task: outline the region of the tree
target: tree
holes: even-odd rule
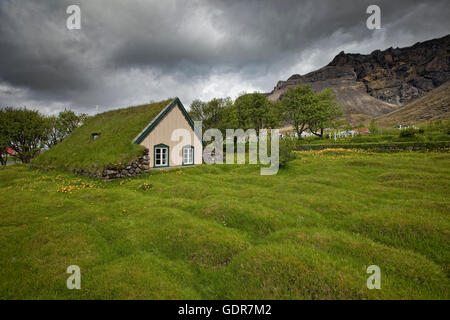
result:
[[[205,109],[206,109],[206,107],[207,103],[202,101],[198,99],[195,99],[191,104],[189,114],[192,119],[196,121],[205,121],[207,117]]]
[[[65,137],[72,133],[74,130],[87,120],[88,116],[87,114],[83,113],[82,113],[78,115],[73,112],[73,111],[65,109],[65,110],[59,113],[58,118],[58,122],[59,128],[62,133],[63,137]]]
[[[58,129],[58,125],[57,116],[50,116],[46,118],[47,136],[45,143],[48,148],[52,147],[61,141],[60,131]]]
[[[340,105],[335,101],[335,95],[332,89],[326,89],[316,94],[315,107],[309,121],[309,128],[312,133],[320,137],[323,137],[324,129],[332,125],[333,120],[342,114],[342,109]]]
[[[251,128],[258,131],[265,127],[271,127],[275,125],[275,116],[273,110],[274,109],[272,103],[268,99],[266,95],[256,92],[254,93],[244,93],[235,100],[234,106],[237,117],[238,127],[239,127],[245,130]]]
[[[295,88],[289,88],[285,95],[283,97],[281,102],[284,121],[291,121],[297,133],[299,139],[301,139],[301,135],[307,128],[314,134],[321,137],[323,136],[323,132],[326,127],[332,124],[332,121],[342,113],[341,107],[336,103],[334,94],[330,88],[316,94],[309,86],[299,86]]]
[[[8,154],[7,149],[7,138],[5,134],[3,133],[1,129],[0,130],[0,164],[2,165],[6,165],[7,161]],[[5,114],[0,109],[0,126],[2,127],[6,124],[5,119]]]
[[[284,120],[291,121],[293,126],[297,133],[298,139],[301,139],[301,135],[307,128],[313,113],[313,111],[315,104],[315,94],[313,90],[308,86],[298,86],[295,88],[289,88],[283,97],[281,102],[282,106],[282,111]]]
[[[2,147],[0,149],[0,165],[5,166],[6,166],[8,158],[8,154],[7,149],[8,148]]]
[[[58,116],[53,116],[47,117],[47,127],[48,131],[47,133],[48,137],[46,141],[47,148],[50,148],[60,142],[66,137],[72,133],[76,128],[86,121],[88,117],[87,115],[83,113],[78,115],[72,111],[66,109],[58,114]]]
[[[193,101],[190,107],[190,111],[189,113],[192,119],[196,121],[202,121],[203,131],[211,128],[216,128],[220,130],[225,130],[228,124],[233,118],[227,114],[231,112],[232,102],[230,98],[214,98],[208,102],[204,102],[198,99]]]
[[[7,141],[6,137],[2,134],[0,134],[0,165],[6,165],[7,161],[8,154],[7,149]],[[3,120],[3,112],[0,112],[0,126],[2,126],[4,125]]]
[[[42,149],[47,138],[47,120],[37,111],[33,110],[29,110],[25,108],[20,109],[8,108],[10,107],[1,110],[0,121],[0,135],[2,141],[6,141],[6,146],[16,151],[18,158],[24,163],[29,163],[31,159]]]

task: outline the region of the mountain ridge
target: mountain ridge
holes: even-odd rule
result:
[[[288,88],[300,85],[310,85],[314,91],[318,91],[331,87],[335,92],[337,101],[344,107],[344,114],[349,122],[359,122],[374,118],[390,113],[419,98],[450,80],[450,34],[443,37],[417,43],[411,46],[402,48],[389,48],[385,50],[376,50],[369,54],[348,53],[340,52],[328,65],[304,75],[294,74],[285,81],[279,81],[272,91],[268,94],[268,98],[273,101],[280,100]]]

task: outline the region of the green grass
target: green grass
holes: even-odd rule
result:
[[[114,110],[99,114],[87,120],[84,125],[76,129],[71,135],[51,149],[43,153],[31,162],[33,164],[42,167],[53,167],[65,169],[81,169],[99,173],[107,164],[123,164],[142,155],[143,147],[131,142],[145,127],[171,100],[167,100],[151,104]],[[91,136],[92,133],[100,133],[100,136],[94,140]]]
[[[305,138],[301,140],[297,140],[299,145],[321,145],[344,144],[357,144],[368,143],[372,144],[377,143],[381,144],[390,143],[419,142],[417,143],[440,142],[446,142],[450,141],[450,135],[445,134],[437,132],[426,134],[417,134],[412,137],[399,137],[399,132],[395,135],[391,134],[369,135],[357,135],[353,137],[347,137],[337,138],[335,141],[333,136],[332,140],[327,137],[322,139],[317,137]]]
[[[334,133],[331,139],[328,138],[328,134],[324,134],[324,138],[320,138],[315,136],[307,137],[297,141],[299,145],[328,145],[337,144],[341,145],[348,144],[357,144],[368,143],[373,144],[377,143],[381,144],[392,143],[417,142],[419,143],[446,142],[450,141],[450,136],[449,131],[450,125],[450,121],[434,121],[418,125],[416,126],[424,131],[421,133],[417,133],[411,137],[400,137],[400,130],[393,127],[376,127],[376,134],[356,135],[353,137],[345,137],[334,139]]]
[[[194,167],[151,173],[138,178],[108,182],[78,176],[63,171],[34,169],[19,165],[0,169],[0,298],[21,299],[130,299],[134,298],[159,299],[450,299],[450,199],[450,153],[398,153],[390,154],[335,150],[299,153],[297,159],[275,176],[260,176],[258,166],[219,165]],[[81,290],[67,290],[65,269],[72,264],[80,266],[82,275]],[[381,290],[368,290],[366,268],[374,264],[381,267]],[[145,183],[152,185],[148,191],[140,188]]]

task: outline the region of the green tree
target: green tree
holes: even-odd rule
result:
[[[206,111],[206,107],[207,103],[202,101],[198,99],[195,99],[191,104],[189,114],[192,119],[196,121],[205,121],[207,118]]]
[[[311,132],[319,137],[323,137],[324,129],[328,127],[333,126],[333,120],[342,115],[342,108],[335,100],[335,95],[332,89],[327,89],[315,94],[315,104],[312,110],[311,117],[308,121],[308,125]]]
[[[32,158],[42,149],[47,139],[48,128],[46,119],[37,111],[24,108],[19,109],[9,108],[10,107],[0,110],[1,114],[0,119],[1,123],[0,128],[0,134],[1,140],[6,141],[6,146],[16,151],[17,153],[17,157],[24,163],[29,163]]]
[[[8,153],[7,152],[8,139],[2,129],[0,129],[0,164],[2,165],[6,165]],[[6,123],[5,114],[2,109],[1,111],[0,109],[0,127],[2,127],[7,124]]]
[[[88,118],[87,114],[82,113],[78,115],[73,112],[74,111],[68,110],[66,109],[58,114],[58,122],[59,128],[63,135],[63,137],[65,137],[72,133],[75,129],[81,125]]]
[[[264,94],[255,92],[256,93],[244,93],[237,98],[234,103],[235,110],[237,117],[238,127],[245,130],[251,128],[255,129],[258,131],[263,128],[273,127],[276,123],[276,119],[273,105]]]
[[[7,151],[7,138],[3,133],[1,129],[0,130],[0,164],[2,165],[6,165],[7,161],[8,154]],[[4,126],[5,125],[4,120],[4,112],[0,112],[0,126]]]
[[[196,121],[202,121],[203,131],[211,128],[216,128],[221,130],[225,130],[229,122],[234,118],[228,114],[232,111],[232,102],[230,98],[214,98],[208,102],[204,102],[198,99],[193,101],[190,107],[190,111],[189,113],[192,119]]]
[[[47,117],[47,123],[48,137],[46,141],[47,148],[50,148],[60,142],[66,137],[72,133],[75,129],[85,122],[88,117],[87,115],[83,113],[78,115],[72,111],[66,109],[58,114],[58,116],[51,116]]]
[[[312,90],[310,86],[296,86],[298,87],[288,89],[281,102],[282,106],[283,119],[292,123],[298,135],[298,139],[301,139],[301,135],[307,128],[316,135],[322,137],[325,128],[332,125],[334,119],[342,114],[342,109],[335,100],[335,96],[331,89],[327,89],[317,93]]]
[[[313,90],[308,86],[298,86],[294,88],[289,88],[283,97],[281,102],[282,108],[283,119],[292,123],[293,127],[296,132],[299,140],[301,139],[301,135],[308,127],[311,118],[314,112],[313,110],[315,105],[316,100],[316,96]]]
[[[5,148],[0,148],[0,165],[6,166],[5,165],[7,164],[8,156],[7,149]]]
[[[45,143],[48,148],[52,147],[61,141],[60,132],[57,128],[58,126],[57,120],[57,116],[50,116],[46,118],[47,136]]]

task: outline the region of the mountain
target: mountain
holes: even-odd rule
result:
[[[429,92],[450,80],[450,35],[441,38],[417,43],[413,46],[402,48],[390,48],[383,51],[377,50],[368,55],[358,54],[340,53],[326,66],[320,69],[304,75],[293,75],[285,81],[279,81],[272,92],[268,94],[269,99],[273,101],[280,100],[289,87],[294,87],[300,85],[309,85],[316,91],[331,87],[335,91],[337,100],[344,108],[346,118],[351,122],[362,121],[389,113],[410,102],[423,96]]]
[[[446,83],[431,91],[420,98],[392,112],[377,118],[376,119],[377,124],[384,126],[403,124],[411,124],[434,120],[450,119],[450,81],[447,81]]]

